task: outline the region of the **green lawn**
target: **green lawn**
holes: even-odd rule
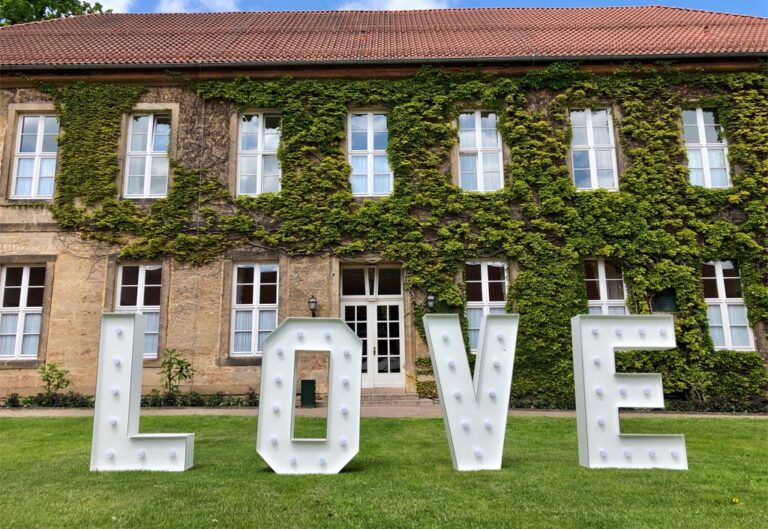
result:
[[[255,417],[147,417],[142,420],[143,431],[195,432],[196,436],[195,468],[185,473],[90,473],[88,469],[92,421],[80,418],[0,418],[0,528],[250,528],[325,527],[416,528],[529,527],[546,528],[761,528],[768,527],[768,421],[744,419],[623,419],[626,432],[686,433],[690,471],[655,471],[589,470],[577,466],[575,420],[556,418],[509,418],[503,469],[497,472],[460,473],[453,470],[441,419],[362,419],[361,451],[340,476],[275,476],[255,453]],[[305,432],[320,425],[315,419],[299,419]],[[741,504],[732,504],[731,497],[739,497]]]

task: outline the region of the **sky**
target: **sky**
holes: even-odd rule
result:
[[[641,5],[660,5],[736,13],[748,15],[768,17],[768,0],[560,0],[315,0],[98,0],[105,7],[117,12],[176,12],[310,10],[365,9],[417,9],[459,7],[583,7]],[[97,0],[89,0],[92,4]]]

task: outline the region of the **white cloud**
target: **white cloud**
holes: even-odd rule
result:
[[[156,10],[158,12],[170,13],[193,12],[216,12],[239,11],[238,0],[160,0]]]
[[[448,8],[450,2],[447,0],[352,0],[341,3],[340,10],[411,10]]]
[[[118,13],[128,12],[128,10],[133,1],[134,0],[93,0],[88,2],[92,4],[97,2],[101,4],[104,9],[112,9],[113,12]]]

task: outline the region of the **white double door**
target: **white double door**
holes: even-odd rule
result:
[[[388,300],[364,301],[342,302],[341,310],[343,319],[356,333],[362,339],[362,387],[404,387],[403,350],[403,302]]]

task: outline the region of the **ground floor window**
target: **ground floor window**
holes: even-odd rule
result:
[[[466,286],[468,331],[471,351],[476,351],[479,343],[480,329],[483,318],[489,314],[505,314],[506,301],[507,281],[506,265],[501,262],[468,262],[465,267],[465,285]]]
[[[608,315],[627,315],[626,302],[626,291],[621,270],[616,264],[601,258],[585,260],[585,278],[589,310],[589,314]]]
[[[42,317],[42,310],[44,297],[46,266],[17,266],[2,266],[0,277],[0,298],[1,302],[0,313],[0,358],[4,359],[15,358],[34,358],[38,357]]]
[[[710,334],[715,347],[719,349],[731,349],[754,350],[753,336],[748,324],[747,311],[742,294],[739,271],[737,265],[731,261],[712,261],[702,264],[702,279],[709,323]]]
[[[142,314],[146,318],[143,358],[154,359],[158,357],[160,322],[162,278],[162,264],[143,264],[141,265],[120,265],[118,272],[118,283],[116,304],[118,312],[134,312]]]
[[[231,355],[238,356],[261,355],[266,337],[277,327],[278,315],[278,294],[279,272],[277,263],[251,263],[249,264],[237,264],[234,268],[234,282],[232,323],[232,342]]]

